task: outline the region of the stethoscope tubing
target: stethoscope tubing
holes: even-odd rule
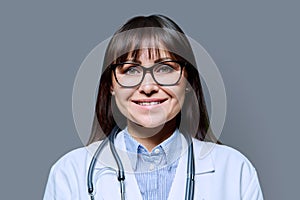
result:
[[[110,134],[109,139],[110,137],[110,147],[113,155],[118,167],[118,180],[120,183],[121,200],[125,200],[125,186],[124,182],[125,178],[124,168],[121,160],[116,150],[114,143],[115,138],[120,129],[116,126],[115,126],[113,130],[113,134]],[[117,130],[114,130],[115,129]]]
[[[94,196],[95,194],[93,184],[93,177],[95,165],[98,158],[105,145],[109,142],[110,142],[110,148],[111,150],[118,167],[118,180],[120,183],[121,200],[125,200],[125,184],[124,182],[125,178],[125,174],[123,165],[114,145],[114,141],[116,136],[120,130],[119,126],[115,126],[108,137],[101,143],[94,154],[92,159],[88,170],[87,181],[88,193],[90,197],[91,200],[94,200]],[[188,148],[187,172],[186,187],[185,196],[185,200],[193,200],[194,195],[195,169],[194,158],[193,143],[190,135],[186,134],[185,133],[185,137],[189,145]]]
[[[193,143],[191,138],[190,135],[186,134],[185,133],[185,137],[189,145],[188,146],[188,153],[187,170],[187,174],[186,187],[185,200],[193,200],[194,194],[195,171],[194,156]]]
[[[113,139],[113,143],[116,135],[119,131],[120,130],[118,126],[115,126],[111,132],[110,137],[105,138],[103,142],[101,142],[101,143],[94,154],[92,159],[88,170],[87,181],[88,193],[90,196],[91,200],[94,200],[94,195],[95,195],[93,183],[93,176],[96,162],[98,158],[98,157],[106,144],[112,139]],[[118,158],[116,161],[118,165],[119,170],[118,177],[118,181],[119,179],[119,175],[121,174],[119,165],[121,165],[121,169],[123,169],[123,174],[122,174],[124,178],[125,179],[123,166],[117,153],[114,147],[113,148],[112,152],[113,154],[115,159]],[[115,145],[110,145],[110,147],[114,146]],[[122,188],[124,192],[125,188]],[[117,156],[114,155],[116,154]]]

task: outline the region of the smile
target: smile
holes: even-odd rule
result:
[[[138,104],[143,106],[156,105],[161,103],[159,102],[140,102]]]
[[[144,100],[138,100],[132,101],[135,103],[141,106],[151,106],[160,104],[164,102],[165,101],[167,100],[165,99],[146,99]]]

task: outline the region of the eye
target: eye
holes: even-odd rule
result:
[[[121,73],[125,75],[139,75],[141,72],[142,74],[142,72],[141,68],[137,65],[131,64],[125,64],[119,67],[121,68],[120,71]]]
[[[157,66],[156,70],[155,68],[155,73],[159,73],[163,74],[167,73],[171,73],[175,71],[174,67],[170,65],[164,64],[160,64],[162,65]]]
[[[136,68],[138,67],[135,66],[131,67],[124,71],[125,74],[132,75],[136,75],[140,73],[140,71]]]

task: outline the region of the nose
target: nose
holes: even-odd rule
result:
[[[147,94],[147,95],[157,92],[159,88],[158,84],[155,82],[150,72],[147,72],[145,75],[145,76],[138,89],[139,91],[139,92]]]

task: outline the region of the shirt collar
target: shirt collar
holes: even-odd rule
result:
[[[214,159],[216,153],[215,146],[219,146],[214,143],[200,141],[196,139],[193,139],[194,147],[195,169],[195,173],[200,174],[211,173],[215,171],[215,163]],[[124,130],[117,134],[115,141],[115,145],[119,154],[122,159],[125,171],[129,173],[131,172],[134,173],[132,166],[132,162],[136,163],[137,157],[137,153],[129,153],[126,148],[125,141],[125,130]],[[173,156],[168,156],[168,163],[175,161],[186,154],[187,146],[186,140],[182,134],[176,129],[175,134],[176,141],[172,142],[173,146],[169,150],[165,150],[167,154]],[[102,150],[101,154],[101,158],[96,164],[95,169],[100,170],[108,167],[110,168],[117,169],[116,162],[113,156],[109,147],[107,147]],[[88,145],[87,150],[91,156],[94,155],[101,142],[99,141]],[[90,159],[87,163],[88,164],[90,163]],[[173,154],[172,151],[177,152]],[[181,155],[179,154],[181,150]],[[91,159],[91,157],[88,158]]]
[[[155,147],[154,147],[152,151],[155,151],[155,149],[162,149],[164,154],[165,154],[166,162],[167,165],[171,164],[180,158],[181,152],[181,145],[182,147],[180,134],[178,129],[176,129],[171,136],[164,141],[160,144]],[[124,139],[127,152],[132,164],[133,168],[135,169],[137,165],[138,155],[139,152],[141,148],[145,149],[142,144],[138,143],[128,132],[127,126],[124,130]]]

